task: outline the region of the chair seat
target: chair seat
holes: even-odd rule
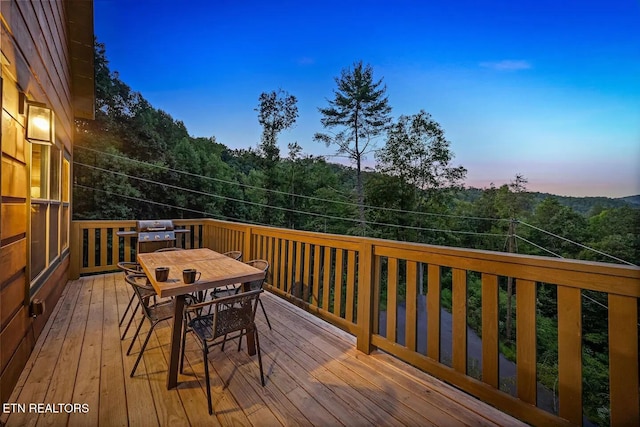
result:
[[[218,312],[218,319],[216,325],[216,329],[214,332],[214,315],[212,314],[195,318],[188,325],[198,337],[204,341],[210,342],[226,334],[241,330],[247,328],[247,310],[251,313],[251,305],[244,307],[233,306]]]
[[[175,311],[174,306],[173,300],[164,302],[153,305],[149,307],[149,317],[152,322],[157,322],[169,319],[173,317]]]

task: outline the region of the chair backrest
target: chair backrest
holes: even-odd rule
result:
[[[125,277],[126,282],[132,287],[142,306],[146,316],[149,317],[151,314],[149,307],[150,306],[149,301],[150,297],[155,294],[155,290],[153,288],[149,283],[145,274],[135,273],[137,274],[127,274]]]
[[[228,334],[245,329],[249,329],[253,326],[254,322],[257,305],[260,294],[264,290],[258,289],[222,298],[217,299],[212,302],[214,308],[213,313],[213,339]]]
[[[183,248],[177,247],[167,247],[165,248],[161,248],[154,251],[155,252],[162,252],[179,251],[184,250]]]
[[[117,267],[121,270],[125,272],[125,274],[134,274],[141,273],[143,272],[142,268],[139,263],[135,262],[117,262]]]
[[[268,272],[269,265],[268,261],[261,259],[257,259],[246,262],[246,264],[265,272],[265,275],[263,279],[255,280],[256,281],[245,282],[249,284],[249,288],[252,290],[262,289],[265,280]]]
[[[229,251],[222,254],[224,255],[231,258],[235,260],[241,260],[242,256],[242,252],[238,251]]]

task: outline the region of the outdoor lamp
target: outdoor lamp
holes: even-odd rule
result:
[[[51,145],[52,143],[52,111],[43,104],[29,102],[27,105],[27,115],[26,138],[32,143]]]

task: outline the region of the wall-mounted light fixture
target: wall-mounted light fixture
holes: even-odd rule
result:
[[[26,138],[29,142],[34,143],[50,145],[53,144],[52,131],[52,110],[44,104],[32,102],[27,102],[27,115]]]

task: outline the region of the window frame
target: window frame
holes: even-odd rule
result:
[[[52,145],[29,144],[29,178],[30,182],[29,203],[30,210],[29,221],[29,274],[30,292],[32,296],[60,263],[63,257],[67,256],[69,251],[70,211],[71,155],[62,144],[58,144],[54,141]],[[37,150],[40,154],[40,159],[34,162],[34,154]]]

